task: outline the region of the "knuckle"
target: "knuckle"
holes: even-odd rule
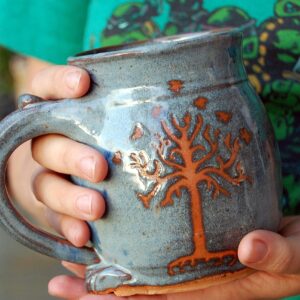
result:
[[[31,150],[32,158],[37,162],[42,165],[49,161],[49,156],[45,154],[48,153],[53,153],[52,148],[53,150],[52,138],[53,134],[49,134],[41,136],[34,138],[31,142]]]
[[[53,149],[52,153],[55,153],[54,158],[55,156],[55,164],[59,170],[59,172],[66,174],[71,174],[74,169],[73,165],[74,163],[74,157],[73,152],[74,147],[71,140],[63,136],[57,135],[51,135],[51,141],[49,137],[48,141],[52,143],[47,145]]]
[[[288,247],[289,246],[283,246],[285,247],[280,247],[279,251],[275,251],[277,252],[270,260],[271,270],[275,271],[273,272],[281,273],[285,272],[289,270],[293,267],[293,256],[291,252]]]
[[[32,93],[36,94],[37,96],[44,97],[48,98],[49,88],[49,83],[51,84],[53,80],[53,77],[51,69],[53,67],[47,67],[38,71],[34,76],[31,81],[30,85]]]
[[[31,143],[31,149],[32,157],[36,160],[38,159],[40,151],[39,150],[41,143],[43,139],[43,137],[37,137],[33,139]]]
[[[68,67],[64,66],[56,66],[54,71],[53,72],[52,80],[53,86],[55,89],[56,93],[61,90],[62,86],[63,88],[65,84],[65,79],[68,69]]]
[[[57,233],[62,234],[61,228],[62,216],[56,213],[50,209],[46,207],[45,214],[46,219],[49,226],[53,228]]]
[[[41,81],[41,76],[42,78],[41,71],[40,71],[38,72],[37,72],[35,76],[32,79],[30,83],[30,88],[32,92],[32,93],[37,94],[38,94],[39,89]]]
[[[61,210],[63,212],[68,213],[69,209],[68,210],[69,204],[68,206],[70,195],[70,189],[69,184],[65,184],[65,179],[62,178],[64,177],[58,176],[55,178],[57,179],[55,183],[52,187],[53,192],[52,190],[53,201],[52,199],[53,205],[57,205],[57,209]]]
[[[70,238],[72,243],[76,246],[81,246],[82,244],[82,232],[81,227],[76,224],[76,222],[72,222],[74,223],[70,225],[72,226],[68,226],[68,227],[65,231],[67,236]]]
[[[60,157],[59,161],[61,161],[62,167],[65,171],[64,173],[73,173],[72,170],[73,169],[72,166],[71,162],[72,160],[72,156],[70,152],[68,147],[63,145],[62,145],[59,152],[58,157],[58,158]]]
[[[85,224],[82,222],[78,220],[71,217],[65,216],[63,217],[62,218],[61,225],[61,230],[64,236],[73,244],[78,247],[83,247],[86,242],[86,234],[84,228]]]
[[[43,187],[43,185],[45,177],[45,173],[43,172],[39,172],[33,176],[32,183],[32,189],[34,194],[39,201],[40,201],[41,195],[41,190]]]

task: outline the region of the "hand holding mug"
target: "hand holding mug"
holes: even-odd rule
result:
[[[8,198],[2,181],[0,209],[3,216],[2,225],[21,242],[45,254],[64,260],[88,265],[85,279],[88,290],[94,293],[115,293],[119,295],[166,293],[188,291],[226,282],[248,275],[253,272],[238,261],[237,248],[243,236],[256,229],[277,230],[281,217],[279,201],[281,193],[280,168],[277,149],[272,130],[262,104],[248,82],[240,54],[241,36],[239,32],[226,30],[164,38],[136,45],[129,45],[89,52],[70,60],[71,64],[85,69],[90,74],[92,82],[90,92],[80,100],[66,99],[56,102],[45,102],[36,96],[26,95],[21,98],[26,105],[23,110],[14,113],[2,122],[0,142],[4,140],[0,165],[3,171],[10,153],[21,143],[34,137],[40,140],[38,145],[46,145],[51,139],[39,136],[54,134],[67,137],[91,147],[102,154],[99,158],[103,171],[106,157],[109,167],[108,177],[101,183],[92,182],[89,176],[78,177],[76,172],[71,177],[76,187],[65,181],[61,188],[68,187],[85,196],[87,191],[101,203],[100,193],[106,202],[106,214],[100,219],[89,223],[93,247],[76,248],[69,243],[33,228],[14,210]],[[61,163],[52,158],[40,161],[59,173]],[[41,175],[38,196],[50,205]],[[64,146],[70,140],[53,135],[53,145],[61,142]],[[58,211],[63,210],[58,201],[51,208]],[[39,155],[45,153],[42,146],[35,154],[39,162]],[[56,183],[63,184],[60,178]]]

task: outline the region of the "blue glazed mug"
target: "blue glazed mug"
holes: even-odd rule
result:
[[[201,288],[239,278],[252,272],[237,260],[237,247],[244,234],[256,229],[277,230],[281,216],[279,202],[281,194],[280,162],[273,132],[262,103],[248,82],[241,55],[241,34],[233,29],[168,37],[142,43],[94,50],[69,59],[70,64],[86,69],[92,77],[92,90],[80,100],[67,99],[55,102],[46,102],[34,96],[26,95],[21,97],[21,108],[7,117],[0,124],[1,177],[0,200],[1,224],[16,240],[37,251],[59,259],[87,265],[86,281],[88,290],[93,293],[115,293],[119,295],[167,293]],[[106,199],[107,212],[103,218],[90,224],[92,235],[92,247],[76,248],[65,240],[51,235],[31,226],[16,210],[10,202],[5,185],[5,168],[9,156],[19,145],[28,140],[49,133],[61,134],[91,146],[103,153],[109,164],[109,176],[104,182],[96,184],[73,177],[74,183],[100,191]]]

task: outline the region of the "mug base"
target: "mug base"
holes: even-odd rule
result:
[[[130,296],[140,294],[150,295],[159,294],[166,294],[171,293],[186,292],[201,289],[207,288],[211,286],[222,284],[239,279],[246,277],[257,271],[249,268],[246,268],[239,271],[224,273],[216,275],[210,276],[200,279],[186,282],[178,284],[162,286],[134,286],[126,285],[111,289],[107,289],[103,291],[89,291],[89,293],[96,295],[100,295],[113,293],[117,296]]]

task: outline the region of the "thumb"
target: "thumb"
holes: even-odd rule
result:
[[[263,271],[275,273],[295,274],[300,273],[300,233],[288,237],[284,237],[276,233],[262,230],[259,230],[252,232],[245,236],[240,243],[238,251],[239,260],[248,267]]]
[[[90,78],[88,72],[84,70],[74,66],[53,65],[39,71],[34,77],[32,81],[30,93],[34,94],[45,99],[77,98],[82,96],[87,93],[90,86]]]

